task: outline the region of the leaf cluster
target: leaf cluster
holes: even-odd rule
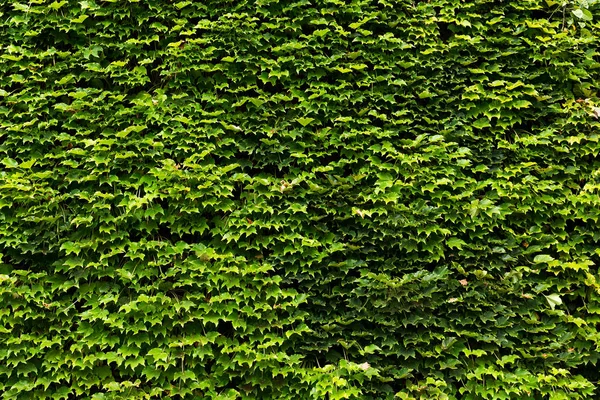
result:
[[[0,2],[0,397],[8,399],[525,399],[580,399],[597,397],[600,306],[600,166],[598,78],[600,40],[598,2],[557,3],[526,0],[338,1],[260,1],[9,0]]]

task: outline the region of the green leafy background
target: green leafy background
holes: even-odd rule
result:
[[[5,1],[0,3],[0,395],[6,399],[579,399],[597,397],[600,235],[600,170],[598,125],[599,31],[596,1],[486,0],[324,0],[192,1],[149,0]]]

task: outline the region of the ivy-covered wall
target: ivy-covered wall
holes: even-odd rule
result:
[[[600,31],[597,1],[487,0],[217,0],[195,1],[149,0],[4,0],[0,6],[0,396],[5,399],[587,399],[598,397],[600,286],[600,161],[598,92]]]

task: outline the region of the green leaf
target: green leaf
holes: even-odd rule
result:
[[[71,20],[71,22],[76,23],[82,23],[90,16],[86,15],[80,15],[79,17]]]
[[[148,354],[150,356],[156,361],[161,361],[167,362],[169,356],[168,352],[165,351],[159,348],[154,348],[149,351]]]
[[[63,6],[64,5],[68,3],[67,1],[61,1],[59,2],[55,1],[49,5],[49,8],[56,10],[57,10]]]
[[[538,255],[535,257],[533,262],[536,264],[544,263],[548,263],[555,260],[552,256],[544,254],[540,254],[542,255]]]
[[[242,131],[242,128],[236,125],[226,123],[222,121],[220,123],[225,129],[235,131]]]
[[[177,9],[182,9],[187,6],[193,3],[190,1],[182,1],[175,4],[174,4]]]
[[[555,310],[555,307],[562,304],[562,300],[559,294],[552,294],[548,295],[545,295],[545,297],[548,303],[552,310]]]
[[[491,126],[489,119],[485,117],[482,117],[475,121],[472,125],[476,128],[480,129]]]
[[[65,242],[60,246],[61,250],[65,250],[66,254],[68,255],[73,253],[77,255],[79,255],[81,248],[79,244],[74,242]]]
[[[419,93],[418,92],[418,97],[421,99],[425,99],[430,98],[434,96],[432,93],[427,90],[426,90]]]
[[[263,100],[256,98],[250,98],[249,101],[253,103],[256,107],[261,107],[265,102]]]
[[[513,107],[514,107],[518,109],[527,108],[530,106],[531,106],[531,102],[530,102],[526,100],[516,100],[511,103]]]
[[[305,127],[311,124],[315,119],[313,118],[309,118],[301,117],[303,118],[298,118],[297,120],[301,125]]]
[[[124,365],[133,369],[140,365],[145,365],[145,359],[142,357],[137,357],[135,358],[129,358],[125,360]]]
[[[453,248],[462,249],[462,246],[466,244],[463,240],[459,239],[460,238],[453,237],[446,241],[446,245],[450,248]]]
[[[503,366],[507,364],[514,364],[516,361],[517,360],[521,358],[520,356],[514,354],[512,355],[505,355],[499,360],[496,362],[500,365]]]
[[[573,15],[574,15],[578,18],[587,21],[589,21],[593,20],[593,16],[591,12],[588,10],[584,8],[579,8],[572,11]]]
[[[365,346],[363,349],[362,353],[365,354],[372,354],[376,352],[381,351],[381,348],[378,346],[374,344],[370,344],[372,345]]]
[[[2,160],[2,163],[8,168],[18,168],[19,166],[18,162],[16,160],[7,157]]]
[[[72,75],[69,75],[65,76],[59,80],[58,79],[57,84],[61,85],[65,85],[65,84],[69,83],[74,80],[74,76]]]

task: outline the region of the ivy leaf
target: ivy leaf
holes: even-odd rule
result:
[[[308,118],[302,117],[304,118],[298,118],[297,120],[301,125],[305,127],[311,124],[314,120],[314,118]]]
[[[76,23],[83,23],[89,16],[84,14],[82,15],[81,15],[77,18],[71,20],[71,22]]]
[[[61,1],[59,2],[55,1],[49,5],[50,8],[54,10],[58,10],[60,8],[64,5],[67,4],[67,1]]]
[[[64,242],[61,246],[60,248],[65,251],[67,255],[74,253],[74,254],[79,255],[81,248],[79,244],[74,242]]]
[[[455,237],[453,237],[446,241],[446,245],[450,248],[453,248],[462,249],[462,246],[466,244],[465,241]]]
[[[181,9],[193,3],[190,1],[182,1],[177,3],[176,2],[175,6],[177,9]]]
[[[527,108],[530,106],[531,106],[531,102],[530,102],[526,100],[516,100],[511,103],[513,107],[518,109]]]
[[[548,295],[545,295],[545,297],[548,303],[552,310],[555,310],[555,307],[562,304],[562,300],[559,294],[552,294]]]
[[[235,131],[242,131],[242,128],[236,125],[225,123],[227,122],[220,121],[220,123],[225,129]]]
[[[261,107],[265,102],[263,100],[256,98],[250,98],[249,101],[253,103],[256,107]]]
[[[552,256],[546,254],[542,254],[536,256],[533,261],[536,264],[544,263],[548,263],[555,260]]]
[[[430,98],[434,96],[432,93],[427,90],[426,90],[419,93],[418,92],[418,97],[421,99],[426,99]]]
[[[163,360],[161,361],[167,362],[169,355],[167,352],[159,348],[155,348],[148,351],[148,355],[150,356],[156,361]]]
[[[576,17],[585,21],[589,21],[593,20],[593,16],[591,12],[588,10],[583,8],[579,8],[572,11],[572,12]]]
[[[135,369],[137,366],[141,365],[145,365],[145,359],[142,357],[137,357],[135,358],[129,358],[124,361],[125,366]]]
[[[378,346],[374,344],[370,344],[372,345],[365,346],[363,349],[362,353],[365,354],[372,354],[378,351],[381,351],[381,348]]]
[[[486,127],[490,127],[491,125],[488,118],[484,117],[480,118],[473,123],[474,128],[482,129]]]
[[[8,168],[18,168],[19,166],[18,162],[11,158],[7,158],[9,157],[2,159],[2,163]]]

